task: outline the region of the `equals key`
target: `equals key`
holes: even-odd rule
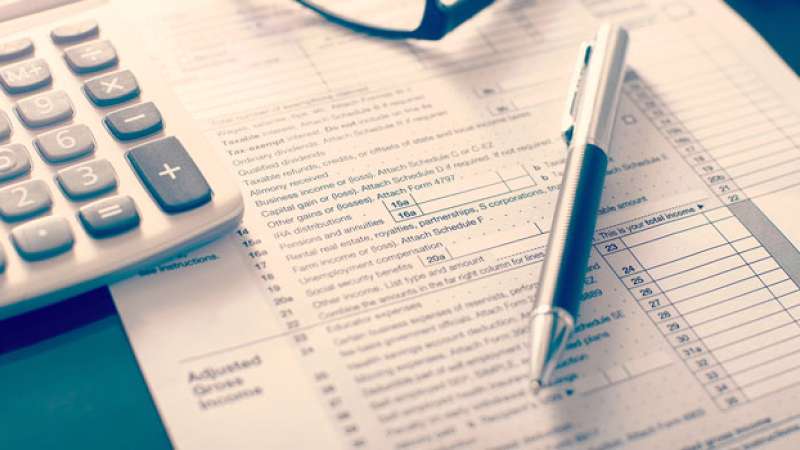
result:
[[[137,227],[140,221],[137,209],[131,197],[127,196],[116,196],[90,204],[81,208],[79,212],[79,218],[89,234],[96,238],[103,238],[119,234]]]
[[[148,102],[110,113],[106,116],[105,121],[108,128],[117,139],[125,141],[136,139],[158,132],[163,128],[163,121],[160,112],[152,102]]]

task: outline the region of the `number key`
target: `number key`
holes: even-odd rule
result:
[[[56,179],[65,194],[72,200],[81,200],[99,195],[115,188],[117,184],[115,171],[110,163],[106,160],[95,160],[78,166],[66,168],[58,172]]]
[[[31,167],[30,159],[28,153],[23,145],[17,144],[12,144],[4,147],[0,147],[0,182],[7,181],[27,173],[30,171]]]
[[[39,128],[55,124],[70,119],[74,112],[71,102],[66,94],[62,91],[55,91],[22,100],[17,103],[16,108],[18,114],[24,125],[29,128]]]
[[[0,190],[0,216],[7,221],[12,221],[21,220],[38,214],[46,211],[50,209],[52,202],[49,190],[44,182],[40,180],[34,180],[14,185],[4,189]]]
[[[93,152],[95,147],[94,138],[89,128],[85,125],[80,124],[58,130],[41,135],[34,142],[36,147],[44,159],[50,163],[58,163],[78,158],[84,156]]]

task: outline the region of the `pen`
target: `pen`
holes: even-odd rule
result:
[[[605,24],[599,30],[594,40],[582,45],[567,102],[563,133],[568,152],[560,191],[551,228],[530,323],[530,354],[531,387],[535,394],[546,385],[572,333],[582,295],[584,281],[607,165],[607,151],[609,147],[622,85],[628,39],[628,32],[620,26]]]

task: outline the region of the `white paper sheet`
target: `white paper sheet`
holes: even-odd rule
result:
[[[439,43],[389,42],[366,38],[328,24],[289,1],[192,1],[164,11],[164,4],[120,5],[146,31],[149,46],[188,110],[199,119],[240,180],[248,207],[242,229],[226,240],[111,288],[125,327],[173,443],[179,448],[612,449],[796,448],[800,442],[800,290],[800,231],[795,210],[800,184],[800,83],[751,29],[719,2],[619,1],[501,1]],[[620,20],[632,29],[631,55],[578,328],[549,388],[536,398],[527,389],[527,322],[564,159],[558,124],[578,42],[591,36],[601,20]]]

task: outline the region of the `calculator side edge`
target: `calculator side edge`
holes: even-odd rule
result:
[[[14,302],[0,307],[0,320],[38,309],[92,289],[134,276],[141,270],[153,267],[174,257],[176,252],[192,251],[202,247],[233,231],[241,222],[243,216],[244,208],[242,197],[238,197],[234,203],[229,206],[230,211],[224,215],[220,221],[205,232],[200,234],[184,244],[177,246],[167,246],[159,250],[151,257],[112,269],[111,273],[95,278],[89,279],[61,289],[24,300]]]

